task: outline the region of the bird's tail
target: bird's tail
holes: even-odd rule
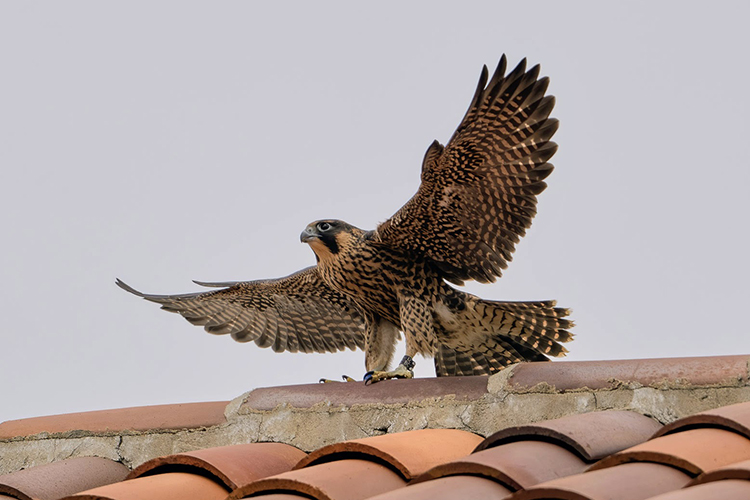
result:
[[[441,321],[444,330],[450,330],[444,338],[452,339],[439,345],[435,358],[437,375],[468,375],[491,374],[511,364],[523,361],[544,361],[551,357],[563,356],[568,352],[562,344],[572,340],[573,334],[568,330],[575,325],[569,318],[570,309],[556,307],[556,301],[520,302],[504,302],[483,300],[465,293],[464,309],[453,313],[453,328]]]

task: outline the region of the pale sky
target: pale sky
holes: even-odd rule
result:
[[[0,8],[0,185],[3,329],[0,335],[0,420],[128,406],[230,399],[256,387],[301,383],[364,373],[363,352],[326,355],[282,354],[212,335],[114,286],[116,276],[146,293],[180,293],[199,290],[190,280],[216,281],[278,277],[315,263],[313,253],[297,236],[311,220],[332,217],[369,229],[393,214],[417,189],[422,155],[434,138],[446,143],[468,106],[483,64],[493,67],[505,52],[512,66],[525,56],[552,80],[549,91],[557,97],[558,151],[536,219],[504,277],[493,285],[469,285],[470,292],[497,301],[555,299],[572,310],[577,324],[568,360],[594,360],[750,353],[746,311],[750,302],[749,165],[747,142],[750,135],[748,3],[634,2],[198,2],[181,0],[170,2],[2,2]],[[417,376],[434,376],[432,361],[417,358]]]

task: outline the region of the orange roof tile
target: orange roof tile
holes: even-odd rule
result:
[[[478,476],[493,480],[513,491],[554,479],[583,472],[587,467],[586,462],[568,450],[554,444],[537,441],[517,441],[480,451],[459,459],[437,465],[414,480],[412,484],[430,481],[443,477],[462,475]]]
[[[55,500],[63,496],[75,493],[84,490],[122,481],[128,473],[128,469],[124,465],[105,458],[91,457],[77,457],[0,476],[0,494],[6,494],[13,498],[24,500]]]
[[[521,439],[540,439],[568,447],[577,453],[585,460],[591,462],[642,442],[655,433],[661,426],[658,422],[640,414],[628,411],[600,411],[569,416],[528,425],[506,428],[491,435],[477,447],[478,451]]]
[[[360,500],[404,486],[406,482],[396,472],[385,466],[368,460],[348,459],[315,465],[257,481],[233,491],[229,498],[234,499],[244,498],[268,492],[297,493],[308,498],[319,500]]]
[[[520,397],[529,385],[549,374],[548,385],[577,393],[544,392],[545,405],[555,401],[578,401],[581,383],[598,387],[604,402],[620,383],[652,384],[653,405],[673,403],[664,394],[689,393],[697,382],[728,387],[740,398],[747,394],[747,356],[679,359],[662,366],[649,360],[591,363],[539,363],[519,365],[500,375],[488,393],[486,377],[473,377],[387,381],[366,388],[358,382],[256,390],[231,407],[229,421],[224,417],[225,403],[166,405],[31,419],[0,424],[0,450],[18,450],[39,445],[41,455],[57,443],[107,455],[107,446],[118,447],[106,456],[122,456],[125,463],[138,462],[132,450],[155,446],[166,451],[221,442],[228,436],[235,442],[262,434],[275,419],[285,419],[294,412],[298,420],[275,438],[295,440],[295,432],[331,431],[323,426],[352,425],[354,434],[377,432],[379,428],[358,428],[368,407],[378,423],[397,414],[392,408],[417,400],[420,408],[445,404],[468,409],[458,418],[437,421],[458,426],[478,416],[490,423],[487,438],[457,429],[424,429],[346,440],[313,449],[309,455],[283,442],[235,444],[160,456],[140,465],[122,482],[125,466],[104,459],[78,458],[0,476],[0,497],[45,500],[67,495],[71,499],[121,500],[241,498],[260,495],[265,500],[321,499],[433,500],[462,497],[479,498],[609,500],[684,500],[745,498],[750,479],[750,403],[721,407],[687,416],[662,428],[654,419],[632,411],[597,411],[509,427],[504,421],[520,422],[507,410],[532,399],[517,399],[505,408],[506,398]],[[63,475],[64,482],[53,478],[51,470],[86,461],[110,465],[121,472],[108,483],[86,483],[96,467]],[[692,400],[703,409],[705,388],[698,387]],[[85,447],[98,436],[106,436],[93,448]],[[567,409],[591,410],[589,403]],[[248,424],[263,431],[253,435]],[[382,408],[387,404],[394,405],[383,415]],[[622,376],[618,383],[605,377]],[[288,406],[277,408],[286,397]],[[570,373],[555,372],[566,366]],[[150,442],[150,431],[159,437]]]
[[[210,448],[155,458],[139,466],[129,474],[128,479],[177,470],[194,473],[197,468],[199,472],[210,476],[232,490],[256,480],[291,470],[307,454],[294,447],[283,443],[253,443]]]
[[[693,429],[656,438],[605,458],[594,465],[591,470],[601,469],[628,462],[654,462],[678,468],[694,476],[736,462],[750,459],[750,440],[738,434],[720,429],[706,428],[702,429]]]
[[[646,499],[659,494],[681,488],[690,481],[690,476],[676,469],[663,465],[651,463],[631,463],[614,467],[570,476],[539,484],[514,494],[513,500],[535,500],[539,499],[552,500],[637,500]]]
[[[172,472],[134,479],[92,489],[67,497],[63,500],[207,500],[223,500],[227,495],[227,490],[216,482],[199,475],[179,472]]]
[[[458,498],[473,499],[500,499],[509,496],[513,491],[496,482],[480,477],[469,475],[458,475],[456,476],[445,477],[393,490],[370,498],[369,500],[436,500],[447,499],[454,500]]]
[[[741,434],[750,439],[750,402],[745,402],[705,411],[680,419],[661,428],[655,436],[659,436],[693,428],[713,427],[733,431]]]
[[[371,458],[387,463],[401,474],[408,481],[438,464],[469,454],[483,438],[465,431],[450,429],[424,429],[346,441],[323,447],[311,453],[294,468],[298,469],[344,457],[354,456],[367,459]]]
[[[750,460],[746,460],[726,465],[712,470],[701,475],[694,479],[691,484],[700,484],[708,482],[717,481],[728,479],[740,479],[750,481]]]
[[[614,389],[620,384],[635,383],[647,386],[654,386],[665,383],[692,386],[727,384],[734,384],[748,381],[748,355],[738,355],[736,356],[713,356],[705,357],[594,361],[560,361],[549,363],[522,363],[515,367],[509,381],[515,387],[525,389],[541,384],[551,385],[560,391],[584,388],[595,389]]]
[[[670,492],[653,497],[648,500],[746,500],[750,498],[750,482],[741,480],[724,480],[691,487]]]
[[[370,404],[390,404],[405,403],[439,397],[452,396],[457,400],[476,399],[486,393],[488,376],[468,376],[461,377],[425,378],[406,380],[388,380],[367,386],[362,382],[292,385],[286,386],[254,389],[246,397],[242,406],[255,410],[272,410],[280,405],[288,405],[298,408],[307,408],[323,402],[332,406]]]
[[[74,431],[83,431],[98,433],[129,431],[166,430],[207,427],[225,422],[224,411],[228,402],[207,402],[137,407],[122,409],[85,412],[15,420],[0,423],[0,439],[8,439],[45,433],[56,434]]]

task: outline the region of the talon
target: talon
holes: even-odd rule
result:
[[[372,371],[365,374],[365,385],[375,383],[383,380],[394,379],[409,379],[414,377],[413,371],[402,364],[392,371]]]
[[[356,382],[356,380],[351,377],[347,375],[342,375],[342,377],[343,381],[348,382]]]
[[[328,379],[324,378],[320,378],[322,379],[319,379],[319,383],[340,383],[339,381],[335,380]]]

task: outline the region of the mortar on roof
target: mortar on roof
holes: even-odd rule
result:
[[[339,399],[335,404],[325,397],[314,404],[302,408],[274,403],[272,389],[265,389],[265,407],[255,408],[252,403],[258,392],[251,391],[237,398],[222,408],[224,418],[220,424],[182,429],[79,431],[73,430],[52,434],[40,429],[36,435],[12,436],[0,440],[0,473],[75,456],[100,456],[121,461],[132,468],[154,457],[202,448],[260,441],[282,442],[310,451],[335,442],[387,433],[424,428],[450,428],[466,430],[485,436],[509,426],[526,424],[567,415],[609,409],[631,410],[654,418],[664,423],[705,410],[750,400],[750,388],[747,384],[747,359],[738,364],[737,357],[714,357],[714,374],[727,374],[726,360],[735,378],[722,376],[703,386],[686,385],[681,378],[655,387],[633,384],[602,384],[606,379],[600,379],[600,389],[553,390],[551,384],[544,380],[530,388],[517,385],[513,380],[521,366],[527,375],[536,368],[527,365],[512,366],[489,378],[460,380],[449,380],[453,388],[449,391],[440,389],[441,379],[429,380],[397,381],[403,393],[413,383],[421,388],[432,387],[436,392],[405,402],[401,400],[364,403],[364,396],[357,394],[348,403],[342,395],[347,391],[370,389],[346,384],[339,388]],[[574,362],[543,364],[567,366],[575,367]],[[386,384],[377,389],[387,395]],[[462,382],[470,389],[460,391]],[[277,388],[283,397],[283,388]]]

